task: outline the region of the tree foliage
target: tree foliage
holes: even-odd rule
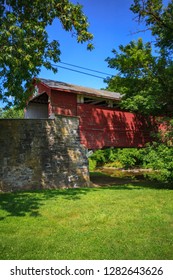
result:
[[[121,106],[129,110],[138,111],[144,114],[161,115],[160,122],[162,129],[158,135],[158,143],[153,143],[153,145],[149,145],[138,154],[142,156],[142,166],[146,168],[151,168],[158,171],[149,175],[154,179],[167,182],[172,182],[173,176],[173,121],[172,117],[173,107],[173,24],[173,0],[169,1],[165,7],[162,0],[134,0],[131,10],[136,14],[136,18],[139,23],[143,22],[146,26],[146,31],[148,28],[153,36],[154,42],[144,43],[141,38],[136,42],[131,42],[125,46],[120,46],[119,51],[113,50],[113,57],[108,57],[107,60],[109,67],[116,69],[118,74],[107,80],[109,90],[122,92],[123,96]],[[127,154],[123,152],[125,162],[132,156],[131,164],[135,160],[134,155],[127,152]]]
[[[149,113],[151,109],[155,109],[156,104],[155,102],[156,92],[159,99],[160,93],[160,89],[157,84],[157,78],[155,75],[154,70],[156,63],[156,59],[152,55],[152,51],[150,43],[144,44],[141,38],[137,42],[131,41],[128,45],[124,46],[120,45],[119,49],[120,53],[114,49],[112,52],[114,56],[113,58],[106,58],[110,68],[115,68],[119,74],[114,77],[107,80],[108,84],[109,90],[113,90],[118,91],[123,94],[122,107],[134,111],[138,111],[142,112]],[[159,104],[156,105],[159,107]]]
[[[0,0],[0,15],[1,19],[0,30],[0,80],[1,84],[0,91],[0,97],[10,105],[14,102],[14,105],[24,105],[30,93],[31,92],[26,90],[31,87],[31,79],[39,74],[41,66],[43,66],[56,72],[57,70],[52,66],[51,61],[57,63],[60,58],[60,47],[58,40],[50,41],[46,29],[47,26],[52,24],[55,19],[59,19],[63,27],[66,31],[70,31],[79,43],[88,42],[87,48],[92,50],[93,46],[92,43],[93,35],[88,30],[89,25],[87,18],[83,13],[81,5],[72,3],[68,0],[36,0],[30,1],[20,0],[16,1],[12,0]],[[14,97],[10,98],[11,102],[9,101],[9,97]]]
[[[151,30],[152,34],[155,38],[155,46],[159,47],[161,49],[168,54],[172,56],[173,52],[173,23],[172,25],[173,19],[173,1],[171,0],[168,2],[167,6],[164,5],[162,0],[134,0],[134,4],[131,5],[131,8],[132,12],[136,14],[138,22],[141,23],[143,20],[146,25],[147,28]]]
[[[156,180],[166,182],[172,182],[173,178],[173,148],[167,145],[158,143],[153,143],[153,146],[149,145],[145,150],[143,158],[143,166],[146,168],[150,168],[157,171],[158,172],[154,173],[149,174],[149,177]]]
[[[9,108],[5,110],[4,111],[1,107],[0,110],[0,119],[19,119],[24,118],[24,111],[23,109],[19,109],[15,107],[10,107],[12,108]]]
[[[114,56],[113,58],[106,58],[110,68],[115,68],[119,73],[115,76],[107,80],[109,90],[121,92],[123,94],[122,103],[122,107],[132,111],[139,111],[144,114],[156,114],[171,113],[173,106],[173,65],[172,61],[163,56],[156,57],[152,55],[152,48],[150,43],[143,44],[142,38],[137,41],[138,42],[131,41],[128,45],[119,47],[120,53],[115,50],[112,51]]]
[[[112,58],[108,57],[107,60],[109,67],[114,68],[119,72],[115,77],[107,80],[109,90],[115,90],[120,92],[123,94],[122,107],[134,111],[139,111],[145,114],[168,114],[172,113],[173,107],[173,62],[172,58],[173,46],[173,29],[172,25],[173,13],[173,1],[170,1],[167,7],[164,7],[161,0],[134,0],[134,4],[131,6],[131,10],[136,14],[139,22],[144,21],[146,28],[149,28],[155,38],[154,46],[152,46],[151,42],[145,43],[140,39],[136,42],[131,42],[125,46],[119,46],[119,52],[114,49]]]

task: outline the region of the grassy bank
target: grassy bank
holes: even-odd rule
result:
[[[152,183],[133,182],[119,183],[111,182],[103,187],[79,189],[53,190],[20,192],[4,194],[0,194],[0,253],[1,259],[109,259],[173,259],[173,194],[171,189],[166,189],[161,186],[158,187]]]

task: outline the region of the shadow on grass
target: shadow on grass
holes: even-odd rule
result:
[[[25,192],[21,191],[21,192],[8,193],[4,193],[0,194],[0,209],[5,211],[9,214],[6,216],[17,216],[22,217],[26,215],[26,213],[30,213],[30,215],[35,217],[39,216],[39,209],[42,203],[42,199],[37,196],[34,196],[32,192]]]
[[[126,177],[127,176],[121,177],[112,176],[112,175],[100,172],[91,172],[90,176],[91,180],[95,185],[100,185],[98,186],[103,187],[110,186],[111,188],[115,185],[115,189],[129,189],[129,190],[146,188],[153,189],[166,189],[173,190],[173,184],[171,183],[167,183],[156,181],[147,180],[144,176],[140,175],[137,175]]]
[[[0,209],[6,211],[6,216],[0,217],[0,220],[4,219],[4,217],[11,216],[15,216],[22,217],[28,214],[32,217],[36,217],[40,216],[39,210],[41,206],[45,204],[47,200],[53,199],[54,198],[63,197],[64,199],[71,200],[77,200],[81,199],[81,197],[91,191],[97,191],[97,189],[93,188],[83,188],[81,189],[58,189],[38,190],[24,191],[20,191],[4,193],[0,193]]]
[[[147,188],[152,189],[173,189],[173,186],[166,184],[142,180],[133,179],[125,178],[117,178],[101,173],[92,173],[91,176],[91,180],[95,187],[90,188],[70,189],[61,189],[41,190],[23,191],[19,191],[8,193],[0,193],[0,209],[6,212],[4,214],[0,219],[2,220],[10,216],[22,217],[26,215],[33,217],[39,217],[40,215],[39,210],[41,206],[45,204],[47,200],[56,198],[61,197],[68,200],[77,200],[81,199],[83,195],[86,195],[90,192],[96,192],[101,191],[104,189],[108,189],[117,191],[120,190],[129,190],[129,191]]]

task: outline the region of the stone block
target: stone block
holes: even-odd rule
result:
[[[88,163],[85,150],[83,146],[81,146],[78,131],[79,121],[77,117],[58,116],[54,119],[44,120],[31,119],[13,120],[0,119],[0,173],[0,190],[7,191],[22,189],[52,188],[79,187],[90,186],[89,178]]]

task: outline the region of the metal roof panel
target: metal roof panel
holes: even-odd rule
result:
[[[53,89],[61,90],[65,90],[70,92],[74,92],[78,94],[83,94],[92,96],[105,98],[108,99],[121,100],[121,96],[122,96],[120,93],[112,92],[104,90],[100,90],[86,87],[70,84],[63,82],[47,79],[39,78],[38,80],[42,83],[43,83]]]

